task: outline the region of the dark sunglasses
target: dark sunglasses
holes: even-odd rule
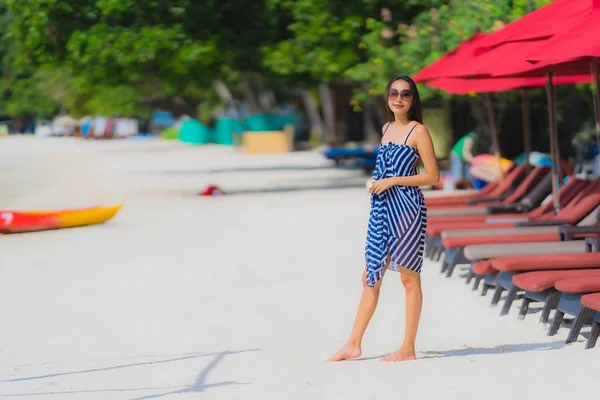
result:
[[[398,96],[404,101],[405,101],[409,100],[412,96],[412,94],[410,90],[403,90],[399,92],[398,91],[397,89],[390,89],[388,92],[388,99],[394,101],[392,100],[396,100]]]

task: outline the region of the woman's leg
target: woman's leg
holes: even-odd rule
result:
[[[369,322],[374,314],[378,301],[383,277],[378,281],[374,287],[367,286],[366,281],[366,272],[364,272],[362,278],[363,289],[360,301],[356,315],[354,325],[347,343],[344,347],[326,361],[338,361],[360,357],[362,353],[361,345],[363,337]],[[384,276],[389,264],[389,255],[388,261],[384,269]]]
[[[415,344],[420,316],[422,307],[422,294],[420,274],[403,267],[400,269],[402,282],[405,288],[406,296],[406,324],[404,341],[399,349],[393,353],[383,358],[382,361],[397,361],[412,360],[416,358],[415,348]]]

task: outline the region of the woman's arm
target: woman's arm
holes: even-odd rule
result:
[[[428,130],[424,125],[419,125],[413,133],[415,140],[415,146],[418,150],[426,172],[412,176],[386,178],[381,180],[375,181],[370,191],[373,193],[380,194],[392,186],[398,185],[403,186],[419,186],[434,185],[438,183],[440,178],[439,169],[435,154],[432,140]]]
[[[464,160],[470,164],[474,163],[473,162],[474,157],[472,153],[472,150],[474,142],[472,138],[470,137],[469,137],[465,139],[463,151],[463,156]]]

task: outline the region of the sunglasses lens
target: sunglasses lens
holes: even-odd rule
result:
[[[412,95],[411,91],[407,90],[402,90],[404,91],[401,91],[400,95],[403,100],[408,99],[409,99],[413,96]]]
[[[388,91],[388,97],[390,100],[394,100],[398,97],[399,93],[396,89],[392,89]]]

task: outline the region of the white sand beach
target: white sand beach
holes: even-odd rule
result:
[[[491,292],[485,299],[466,285],[458,272],[448,280],[439,273],[439,263],[427,262],[423,269],[424,306],[417,343],[419,360],[399,363],[378,363],[378,358],[400,347],[404,330],[404,292],[397,272],[386,274],[378,309],[366,334],[361,360],[330,364],[323,361],[343,345],[349,334],[360,295],[364,245],[369,204],[362,171],[333,168],[319,153],[303,152],[286,155],[250,156],[224,146],[195,147],[152,139],[92,142],[73,139],[14,137],[0,140],[0,209],[22,210],[85,207],[98,204],[125,203],[123,210],[107,224],[85,228],[0,236],[0,398],[47,399],[407,399],[580,399],[593,397],[600,386],[600,347],[584,351],[584,338],[571,345],[564,344],[569,328],[563,327],[555,337],[546,336],[546,327],[538,325],[538,306],[523,320],[518,320],[516,305],[508,316],[499,317],[500,308],[489,308]],[[200,197],[195,194],[208,184],[216,184],[229,194],[218,197]]]

